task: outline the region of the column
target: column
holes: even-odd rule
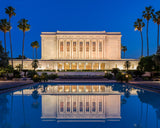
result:
[[[72,46],[72,40],[70,40],[70,59],[72,59],[72,48],[73,44]]]
[[[79,63],[77,61],[77,70],[79,70]]]
[[[59,40],[57,40],[57,60],[59,57]]]
[[[102,42],[102,59],[104,59],[104,39]]]
[[[96,40],[96,60],[98,57],[98,40]]]
[[[86,69],[86,62],[84,65],[84,69]]]
[[[86,41],[84,39],[84,50],[83,48],[84,52],[83,50],[84,56],[83,58],[86,59]]]
[[[58,70],[58,68],[57,61],[55,65],[56,65],[56,70]]]
[[[73,63],[69,63],[70,70],[72,68],[71,65]]]
[[[71,45],[72,43],[71,54],[71,59],[73,59],[73,42],[75,41],[72,41]]]
[[[90,46],[89,51],[90,55],[90,59],[92,59],[92,41],[90,41]]]
[[[99,70],[101,70],[101,63],[99,63]]]
[[[98,90],[100,93],[100,86],[99,84],[98,87],[99,90]]]
[[[77,84],[77,92],[79,92],[79,86]]]
[[[89,55],[89,59],[91,59],[90,54],[90,48],[91,42],[89,40],[89,52],[88,50]]]
[[[62,70],[64,70],[64,63],[62,63]]]

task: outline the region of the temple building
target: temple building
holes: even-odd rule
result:
[[[56,32],[42,32],[41,35],[41,59],[39,60],[39,64],[38,69],[41,70],[110,70],[113,68],[125,69],[124,64],[126,60],[129,60],[131,63],[131,67],[129,68],[133,70],[136,69],[138,64],[138,60],[135,59],[121,59],[121,38],[122,36],[120,32],[116,32],[94,31],[58,31]],[[24,69],[32,69],[31,63],[32,61],[31,59],[27,59],[25,60],[24,61]],[[14,66],[21,64],[21,60],[14,60]]]

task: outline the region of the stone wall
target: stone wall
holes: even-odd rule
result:
[[[127,60],[131,62],[131,67],[128,69],[133,70],[135,70],[137,68],[139,60],[133,59],[123,59],[121,60],[39,60],[38,68],[36,69],[41,70],[69,70],[67,69],[82,70],[88,69],[97,70],[110,70],[114,68],[118,68],[122,70],[125,70],[124,64]],[[25,60],[24,61],[24,69],[33,69],[31,65],[32,61],[31,59],[27,59]],[[14,67],[19,66],[17,65],[21,64],[21,60],[19,59],[14,59]],[[10,63],[11,65],[11,60]]]

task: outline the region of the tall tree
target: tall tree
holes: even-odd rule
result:
[[[38,41],[35,41],[36,54],[36,60],[37,58],[37,49],[39,48],[39,44]]]
[[[33,49],[33,60],[34,58],[34,54],[35,42],[33,42],[32,41],[31,46]]]
[[[5,12],[9,17],[9,24],[11,27],[11,20],[12,16],[15,16],[16,15],[15,10],[16,9],[11,6],[7,7],[9,8],[5,8]],[[13,68],[13,53],[12,48],[11,35],[11,30],[9,30],[10,42],[11,58],[12,66]]]
[[[143,40],[142,29],[145,25],[143,21],[141,20],[143,19],[138,19],[136,20],[138,21],[134,22],[134,26],[135,30],[138,30],[140,32],[141,36],[142,45],[141,48],[141,58],[143,55]]]
[[[154,8],[153,10],[152,6],[148,6],[150,7],[145,7],[145,11],[143,11],[143,15],[142,15],[145,20],[146,18],[147,22],[147,32],[146,30],[147,38],[147,56],[149,56],[149,44],[148,33],[148,29],[149,21],[152,17],[154,12]]]
[[[158,51],[159,43],[159,32],[160,18],[160,11],[159,11],[155,12],[155,14],[153,15],[153,19],[154,23],[156,23],[158,27],[157,34],[157,49]]]
[[[4,52],[4,49],[2,45],[2,42],[0,40],[0,68],[4,68],[8,66],[8,53]]]
[[[30,26],[27,22],[29,21],[25,19],[20,19],[22,20],[18,21],[18,28],[23,31],[23,38],[22,51],[22,68],[23,70],[23,66],[24,52],[24,44],[25,36],[25,32],[26,32],[30,30]]]
[[[6,32],[10,31],[11,27],[8,21],[6,20],[8,19],[1,19],[0,22],[0,31],[4,32],[4,40],[5,52],[6,54]]]
[[[127,47],[125,45],[124,47],[123,45],[122,50],[124,53],[124,59],[125,57],[125,52],[127,51]]]

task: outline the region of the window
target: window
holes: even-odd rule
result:
[[[99,52],[102,52],[102,42],[99,42]]]
[[[89,112],[89,102],[86,102],[86,112]]]
[[[63,112],[64,105],[63,102],[60,102],[60,112]]]
[[[63,42],[60,42],[60,51],[63,52]]]
[[[83,102],[80,102],[80,112],[83,112]]]
[[[76,42],[73,42],[73,51],[76,52]]]
[[[95,112],[96,110],[96,102],[92,102],[92,111]]]
[[[73,112],[76,112],[76,102],[73,102]]]
[[[67,42],[67,52],[71,51],[70,50],[70,42]]]
[[[67,112],[70,112],[70,102],[67,102]]]
[[[86,42],[86,52],[89,52],[89,42]]]
[[[80,42],[80,52],[84,51],[83,50],[83,42]]]
[[[102,112],[102,102],[99,102],[99,112]]]
[[[96,42],[93,42],[93,52],[97,51],[96,50]]]

